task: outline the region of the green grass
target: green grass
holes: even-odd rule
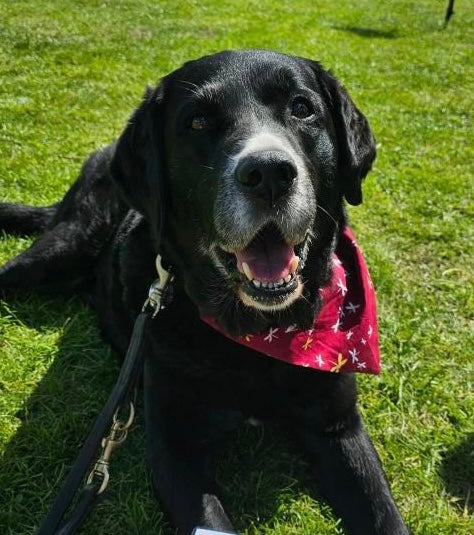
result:
[[[473,533],[474,454],[473,335],[473,133],[471,122],[473,87],[472,71],[474,6],[456,1],[456,14],[447,29],[441,30],[445,2],[342,0],[329,2],[260,0],[236,1],[54,0],[0,0],[0,199],[39,204],[54,202],[68,189],[87,153],[117,137],[145,88],[188,59],[225,48],[264,47],[318,59],[340,77],[370,121],[379,143],[379,157],[365,185],[365,204],[350,213],[378,289],[381,341],[384,365],[383,376],[360,378],[360,403],[367,425],[382,459],[402,513],[416,535],[467,535]],[[32,534],[116,378],[118,364],[112,351],[101,340],[93,313],[81,301],[25,294],[0,305],[0,534]],[[241,430],[220,464],[219,477],[227,507],[238,528],[245,534],[306,535],[343,533],[328,508],[309,498],[305,468],[268,428]],[[143,419],[139,417],[130,441],[113,459],[111,491],[86,524],[85,534],[172,534],[153,498],[144,459]],[[0,241],[0,263],[27,247],[29,240],[4,236]]]

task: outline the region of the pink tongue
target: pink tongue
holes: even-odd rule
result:
[[[249,244],[244,250],[236,252],[237,264],[239,271],[243,272],[242,263],[247,263],[253,275],[253,278],[263,282],[275,282],[285,278],[290,274],[290,270],[291,262],[295,256],[293,247],[282,240],[268,240],[256,239]]]

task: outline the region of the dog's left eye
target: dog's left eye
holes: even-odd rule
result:
[[[302,119],[308,118],[314,115],[314,109],[309,101],[302,97],[298,97],[292,102],[291,112],[292,116],[297,118]]]
[[[191,118],[190,126],[192,130],[197,130],[195,131],[203,130],[208,127],[208,122],[206,118],[202,115],[196,115]]]

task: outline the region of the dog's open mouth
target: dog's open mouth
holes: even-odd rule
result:
[[[301,294],[303,284],[299,275],[304,266],[305,240],[296,245],[288,242],[275,224],[268,224],[261,229],[245,248],[231,253],[220,250],[221,255],[225,256],[225,266],[232,278],[236,280],[238,286],[237,291],[240,298],[246,305],[266,310],[275,310],[287,307]]]

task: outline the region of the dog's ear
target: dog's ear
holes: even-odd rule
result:
[[[110,167],[112,177],[122,195],[129,205],[144,215],[155,229],[161,226],[161,207],[163,192],[163,119],[162,114],[163,88],[161,84],[156,89],[147,88],[141,103],[132,115],[125,129],[116,144]]]
[[[315,62],[311,62],[312,67],[322,88],[331,113],[336,132],[338,147],[338,172],[341,182],[342,192],[348,203],[355,205],[362,203],[362,181],[371,169],[376,153],[375,140],[367,120],[354,103],[345,89],[331,73],[325,71]]]

